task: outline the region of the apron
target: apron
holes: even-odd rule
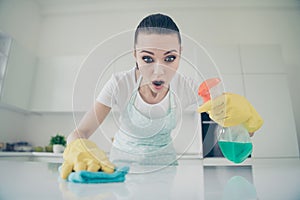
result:
[[[171,136],[171,132],[176,126],[176,107],[173,95],[170,88],[167,94],[170,102],[168,110],[165,116],[158,118],[150,118],[142,113],[135,107],[134,103],[137,97],[138,89],[142,79],[140,78],[137,85],[132,94],[127,105],[121,114],[120,119],[120,127],[115,135],[110,154],[110,160],[117,165],[120,163],[146,165],[177,165],[176,155]]]

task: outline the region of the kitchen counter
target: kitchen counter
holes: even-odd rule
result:
[[[63,162],[62,153],[41,152],[0,152],[0,160],[4,160],[23,161],[32,161],[49,162],[56,163]]]
[[[149,173],[142,173],[138,174],[130,173],[126,176],[126,181],[122,183],[92,184],[78,184],[66,182],[60,179],[57,169],[60,163],[33,162],[20,162],[16,161],[0,160],[0,175],[1,179],[0,188],[0,200],[29,199],[49,199],[53,200],[66,199],[152,199],[186,199],[190,200],[195,199],[228,199],[232,200],[237,199],[283,199],[287,200],[291,199],[295,200],[300,199],[300,161],[298,157],[293,159],[251,159],[251,163],[244,165],[231,165],[223,164],[213,165],[212,163],[208,165],[204,164],[205,160],[195,159],[187,159],[179,160],[179,166],[169,167]],[[152,168],[148,167],[146,171]]]
[[[39,156],[56,157],[62,157],[62,153],[58,153],[46,152],[19,152],[8,151],[4,152],[0,152],[0,157],[4,157],[9,156],[7,157],[14,156]]]

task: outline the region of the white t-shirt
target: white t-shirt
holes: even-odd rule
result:
[[[169,91],[165,97],[158,103],[154,104],[150,104],[144,101],[141,96],[139,92],[137,92],[137,95],[135,100],[134,105],[141,113],[149,118],[153,119],[162,117],[166,115],[170,106],[170,100]]]
[[[131,69],[131,70],[114,74],[112,76],[108,82],[107,82],[98,96],[96,100],[101,103],[109,107],[117,106],[121,112],[125,108],[128,103],[130,98],[138,86],[138,81],[135,77],[135,68]],[[170,84],[170,89],[171,93],[174,97],[177,110],[182,111],[188,107],[192,106],[196,109],[202,102],[201,98],[197,95],[199,83],[188,77],[186,77],[180,74],[175,74]],[[167,111],[170,105],[170,92],[169,92],[162,101],[156,104],[149,104],[144,101],[138,93],[134,104],[138,110],[144,114],[149,115],[153,117],[159,117],[164,115]]]

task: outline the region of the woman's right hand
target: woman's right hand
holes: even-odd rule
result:
[[[115,167],[108,159],[104,151],[98,148],[98,146],[93,142],[87,139],[79,138],[68,144],[63,154],[64,161],[61,170],[60,174],[61,178],[66,179],[70,173],[74,170],[75,171],[88,170],[86,171],[96,172],[100,170],[107,173],[113,173],[115,168]]]
[[[212,120],[216,121],[220,125],[226,127],[235,126],[239,124],[243,124],[246,129],[247,129],[250,134],[258,130],[263,124],[263,120],[256,110],[246,98],[240,95],[231,93],[225,93],[212,100],[210,100],[205,103],[198,108],[198,112],[202,113],[203,112],[207,112]]]

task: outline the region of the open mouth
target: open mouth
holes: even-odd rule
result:
[[[164,84],[166,82],[162,81],[153,81],[152,84],[158,87]]]

